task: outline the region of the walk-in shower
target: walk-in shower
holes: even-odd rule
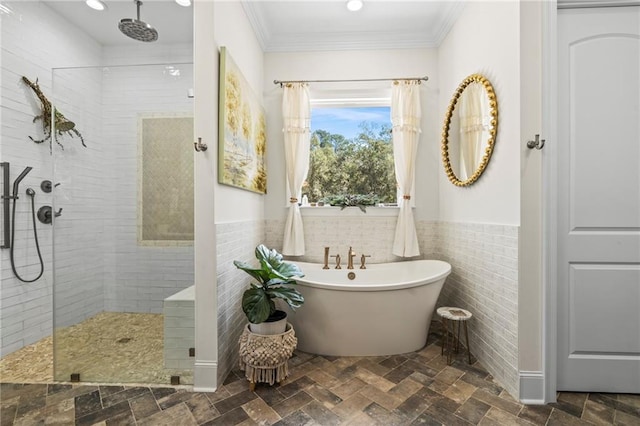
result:
[[[2,30],[3,87],[0,102],[2,109],[2,162],[11,163],[0,170],[2,199],[0,211],[3,274],[0,295],[0,374],[2,382],[23,383],[62,382],[192,384],[195,337],[193,320],[181,320],[185,332],[165,345],[165,299],[194,285],[193,232],[193,100],[185,95],[193,86],[193,9],[181,7],[169,0],[143,2],[110,2],[108,12],[89,11],[85,2],[36,1],[3,1]],[[34,239],[36,232],[45,270],[33,283],[20,281],[10,267],[10,246],[15,247],[13,258],[16,270],[25,280],[33,280],[42,270]],[[127,36],[151,41],[160,34],[160,44],[129,42]],[[165,357],[179,357],[181,362],[166,364]],[[48,135],[60,142],[45,145]],[[15,200],[15,226],[10,226]],[[117,29],[120,23],[127,37]]]
[[[45,270],[36,293],[45,303],[23,320],[29,322],[41,321],[41,330],[52,329],[52,334],[5,356],[1,361],[3,381],[24,382],[75,381],[105,383],[193,383],[194,320],[179,322],[183,333],[165,342],[165,318],[176,316],[179,309],[165,309],[165,299],[193,285],[193,99],[186,96],[193,83],[193,63],[165,63],[156,65],[68,68],[53,69],[50,97],[82,129],[88,148],[76,144],[52,145],[52,149],[34,144],[42,153],[44,164],[32,164],[47,181],[50,193],[36,186],[24,197],[24,185],[35,174],[26,168],[13,182],[13,194],[19,194],[18,219],[22,221],[14,240],[20,248],[25,234],[26,199],[35,201],[35,210],[53,222],[35,224],[43,246]],[[3,291],[31,291],[31,287],[20,289],[18,281],[3,279]],[[30,115],[25,120],[25,135],[33,131]],[[32,264],[36,257],[30,252]]]

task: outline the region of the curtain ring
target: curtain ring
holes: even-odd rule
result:
[[[290,203],[297,203],[298,201],[298,199],[294,197],[291,197],[290,199]]]
[[[411,198],[411,196],[409,195],[405,195],[407,194],[403,195],[403,199],[406,200],[410,200]]]

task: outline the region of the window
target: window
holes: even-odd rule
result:
[[[353,107],[312,107],[311,116],[311,131],[309,172],[301,193],[307,196],[310,203],[322,201],[327,203],[339,196],[350,195],[366,196],[370,198],[376,198],[378,203],[395,203],[397,194],[391,134],[390,106],[357,106]]]

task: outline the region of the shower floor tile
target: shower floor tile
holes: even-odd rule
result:
[[[79,373],[81,382],[112,382],[170,384],[172,375],[180,376],[180,384],[193,384],[193,374],[191,370],[175,370],[165,369],[163,365],[163,316],[158,314],[124,313],[103,312],[76,325],[57,329],[55,333],[56,341],[56,361],[54,378],[53,340],[50,336],[11,354],[0,360],[0,378],[2,382],[25,383],[50,383],[54,381],[70,381],[72,373]]]

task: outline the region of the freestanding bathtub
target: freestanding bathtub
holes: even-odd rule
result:
[[[294,312],[287,308],[288,320],[294,327],[298,341],[298,350],[316,354],[338,356],[374,356],[406,353],[420,349],[425,345],[431,320],[440,291],[446,278],[451,273],[451,266],[446,262],[435,260],[417,260],[392,263],[366,265],[368,269],[333,269],[323,270],[320,264],[296,262],[306,276],[299,279],[297,289],[304,295],[305,304]],[[356,274],[352,280],[348,273]]]

